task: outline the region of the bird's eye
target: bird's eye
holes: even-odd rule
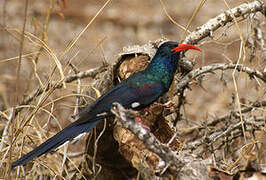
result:
[[[170,49],[174,48],[172,47],[174,46],[169,44],[167,47]]]
[[[170,49],[172,49],[176,47],[177,46],[173,44],[169,44],[168,47]]]

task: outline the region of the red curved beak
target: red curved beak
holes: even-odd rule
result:
[[[200,51],[202,50],[200,48],[193,45],[187,44],[179,44],[178,47],[172,49],[171,51],[174,51],[175,53],[183,51],[188,49],[192,49]]]

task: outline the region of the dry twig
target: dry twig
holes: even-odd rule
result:
[[[211,19],[206,23],[200,27],[199,27],[194,31],[187,36],[183,42],[183,43],[194,44],[207,37],[211,37],[213,36],[213,32],[220,28],[221,27],[226,25],[227,23],[232,22],[234,17],[236,18],[241,17],[245,18],[246,15],[250,15],[251,13],[255,13],[259,11],[263,14],[265,15],[266,7],[265,3],[264,3],[260,1],[256,0],[254,1],[249,3],[245,3],[230,10],[228,10],[221,14]]]
[[[266,78],[265,74],[257,70],[252,69],[241,64],[237,64],[231,63],[228,64],[224,63],[216,63],[218,64],[213,64],[206,66],[201,67],[190,72],[184,77],[176,84],[175,85],[175,89],[174,93],[176,96],[179,91],[180,90],[188,85],[191,81],[200,76],[204,74],[213,72],[217,70],[222,70],[222,71],[231,69],[235,69],[235,68],[239,71],[247,73],[251,78],[255,76],[265,82],[266,82]]]
[[[94,77],[99,73],[100,73],[106,70],[107,69],[107,65],[105,65],[95,68],[80,72],[79,73],[67,76],[66,77],[64,81],[65,83],[69,83],[78,79],[81,79],[89,77],[93,78]],[[19,103],[19,106],[23,105],[27,105],[28,104],[37,97],[43,93],[44,91],[48,91],[51,87],[56,86],[53,88],[58,89],[63,87],[63,83],[62,82],[55,85],[55,83],[53,82],[49,84],[48,85],[45,89],[43,89],[40,87],[37,89],[33,91],[23,99],[23,101]]]
[[[179,171],[184,165],[183,162],[181,162],[176,154],[167,146],[163,144],[158,140],[146,129],[139,123],[135,121],[135,115],[132,111],[128,110],[125,110],[120,104],[116,103],[112,111],[120,120],[121,123],[123,127],[128,129],[133,132],[133,134],[145,144],[148,149],[156,154],[163,160],[164,160],[166,164],[175,166]]]

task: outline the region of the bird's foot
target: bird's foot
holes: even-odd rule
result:
[[[144,128],[149,131],[150,131],[150,130],[149,126],[145,125],[141,119],[140,117],[136,117],[135,119],[137,123],[138,121],[142,126]]]
[[[152,112],[148,109],[150,108],[146,108],[141,110],[140,109],[140,113],[146,116],[150,115],[151,113]]]
[[[177,105],[172,101],[171,100],[166,103],[162,105],[164,106],[164,107],[168,109],[175,107]]]

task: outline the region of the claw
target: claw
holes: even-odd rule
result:
[[[140,117],[136,117],[135,119],[137,123],[138,121],[142,126],[144,128],[149,131],[150,131],[150,128],[146,125],[144,124]]]

